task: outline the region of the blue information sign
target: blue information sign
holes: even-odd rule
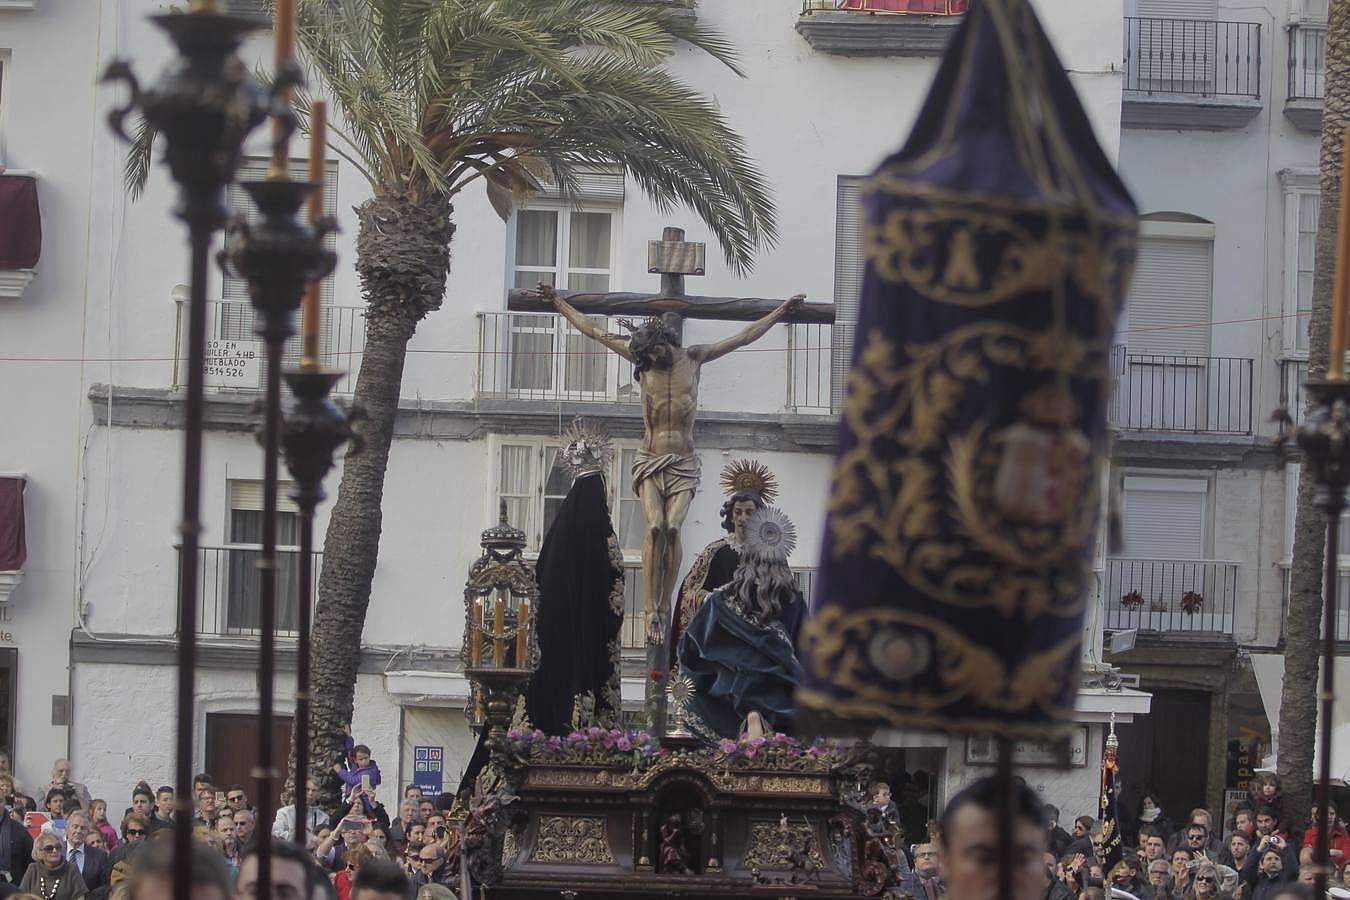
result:
[[[414,753],[413,783],[420,787],[425,798],[436,798],[443,791],[443,773],[444,751],[442,746],[415,746]]]

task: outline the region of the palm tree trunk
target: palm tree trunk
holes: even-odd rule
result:
[[[387,192],[371,199],[357,209],[360,222],[356,265],[367,303],[367,334],[354,397],[368,418],[358,426],[366,441],[360,453],[348,454],[326,534],[313,631],[311,770],[321,778],[342,755],[345,726],[351,722],[362,635],[376,567],[381,530],[384,481],[399,402],[407,345],[420,319],[441,305],[448,273],[451,207],[444,197]],[[331,780],[321,802],[332,801]]]
[[[1309,811],[1312,794],[1314,745],[1317,714],[1320,624],[1323,605],[1322,568],[1325,560],[1326,520],[1313,504],[1313,485],[1309,477],[1299,477],[1288,609],[1284,632],[1284,675],[1278,727],[1278,771],[1293,827],[1301,827]],[[1327,40],[1325,92],[1320,156],[1321,190],[1309,348],[1309,377],[1323,377],[1328,361],[1331,304],[1334,288],[1345,127],[1350,121],[1350,0],[1331,0]]]

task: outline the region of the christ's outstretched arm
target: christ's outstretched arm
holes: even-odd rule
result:
[[[740,332],[716,343],[688,348],[690,357],[700,362],[709,362],[726,355],[760,338],[773,326],[802,305],[805,300],[805,294],[797,294],[785,301],[774,311],[752,323]]]
[[[580,332],[598,342],[630,362],[634,361],[628,347],[628,341],[621,336],[610,334],[597,327],[586,314],[581,312],[557,295],[556,290],[550,285],[541,283],[534,291],[543,301],[551,305]]]

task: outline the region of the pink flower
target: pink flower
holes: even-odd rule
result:
[[[531,734],[531,740],[536,741],[543,741],[546,737],[545,733],[540,729],[535,729]]]
[[[757,748],[754,746],[749,746],[744,752],[745,758],[749,759],[753,759],[757,752]]]
[[[519,740],[523,735],[523,731],[519,728],[513,728],[509,730],[507,735],[510,740]]]
[[[615,743],[615,747],[620,751],[625,752],[632,750],[632,744],[627,737],[620,736]]]
[[[720,740],[718,746],[722,753],[729,755],[733,754],[738,749],[736,742],[726,738]]]
[[[764,737],[760,736],[753,739],[749,742],[749,747],[757,749],[765,745],[766,741]]]
[[[593,740],[598,739],[602,736],[603,732],[598,726],[590,726],[586,732],[586,737]]]
[[[558,736],[552,736],[547,738],[546,745],[548,749],[555,752],[560,750],[562,746],[562,738]]]

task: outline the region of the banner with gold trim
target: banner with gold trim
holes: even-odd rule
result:
[[[799,707],[811,721],[827,714],[851,722],[1040,738],[1063,736],[1072,720],[1091,557],[1099,512],[1100,467],[1105,464],[1109,348],[1136,253],[1136,208],[1093,134],[1089,121],[1028,0],[980,0],[954,35],[910,140],[867,181],[863,194],[866,270],[838,445],[814,616],[804,627],[799,643],[806,679],[798,694]]]

